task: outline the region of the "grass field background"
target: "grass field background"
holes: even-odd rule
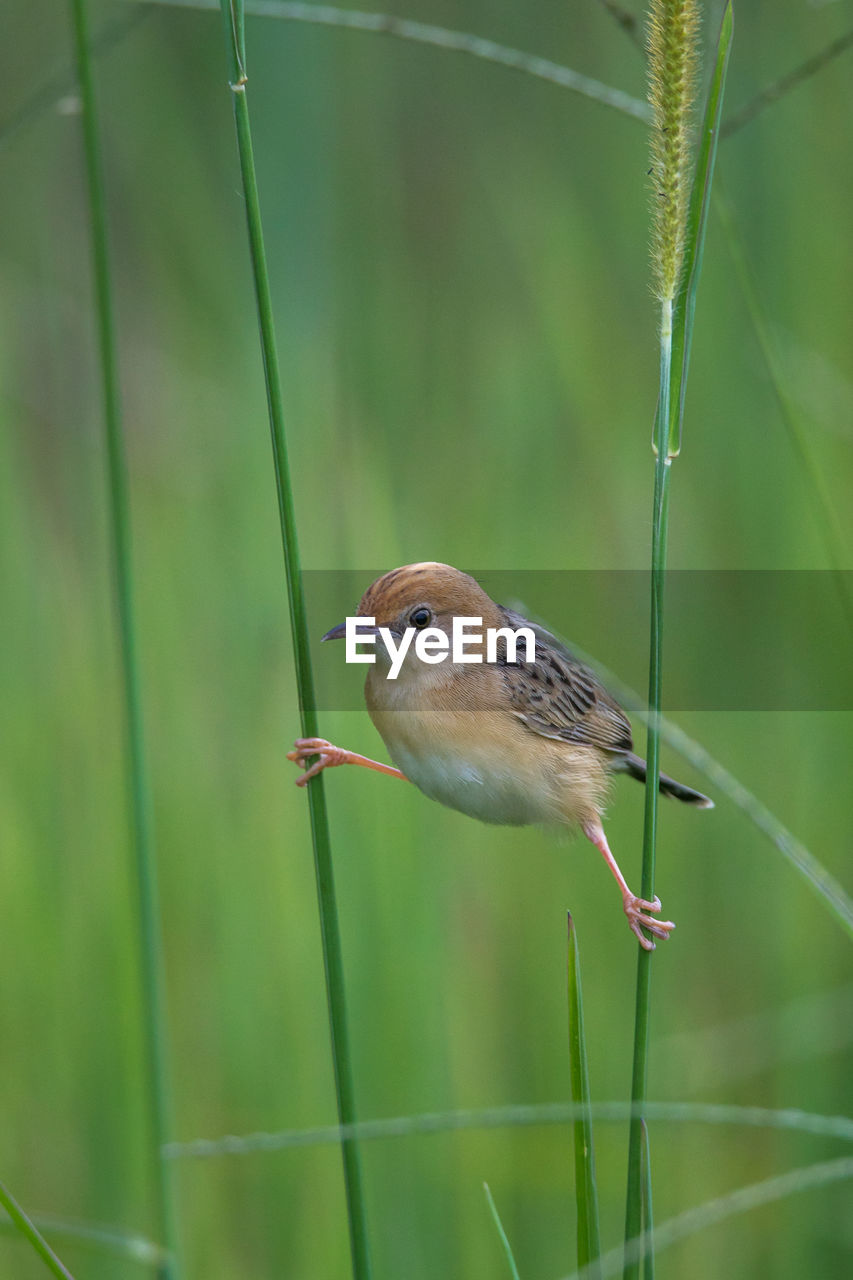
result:
[[[282,364],[303,565],[347,572],[357,592],[316,624],[317,637],[351,610],[375,571],[433,558],[526,586],[532,569],[593,571],[642,570],[648,565],[657,354],[649,275],[645,128],[632,118],[522,74],[379,36],[249,18],[249,92]],[[156,817],[177,1140],[333,1124],[335,1115],[307,806],[284,755],[299,730],[264,396],[219,15],[156,7],[97,58],[131,491],[147,751]],[[22,121],[18,110],[71,59],[64,6],[9,0],[4,21],[9,56],[2,91],[0,226],[0,562],[2,566],[0,789],[0,1175],[29,1210],[153,1231],[133,882],[128,852],[120,700],[80,127],[68,89]],[[328,783],[359,1115],[364,1118],[567,1099],[566,908],[579,929],[593,1098],[628,1097],[636,955],[611,878],[587,842],[478,825],[381,776],[338,770]],[[853,985],[850,937],[745,816],[719,795],[714,813],[663,807],[656,887],[678,931],[654,961],[651,1097],[850,1112]],[[853,571],[853,350],[849,53],[776,103],[720,146],[719,166],[795,413],[831,497]],[[711,213],[681,456],[673,474],[669,563],[680,570],[828,570],[815,492],[782,418],[719,220]],[[525,1280],[558,1280],[575,1260],[571,1132],[555,1126],[384,1139],[363,1146],[372,1250],[379,1280],[479,1280],[506,1272],[481,1185],[488,1180]],[[792,703],[783,672],[812,662],[808,638],[767,653],[783,674],[762,709],[707,709],[706,674],[729,660],[669,629],[664,643],[690,684],[674,718],[769,806],[850,890],[852,714],[829,665],[810,707]],[[324,1147],[179,1162],[179,1210],[188,1276],[217,1280],[333,1280],[349,1270],[339,1151]],[[660,1280],[849,1275],[853,1242],[849,1183],[725,1222],[660,1255]],[[397,14],[492,36],[643,96],[642,60],[600,4],[404,0]],[[795,1166],[848,1153],[839,1141],[797,1134],[653,1123],[656,1219]],[[759,1],[739,6],[727,96],[729,113],[846,29],[849,5]],[[597,611],[591,588],[578,615],[561,599],[561,630],[624,677],[642,673],[648,642],[644,610]],[[595,1125],[605,1243],[622,1233],[627,1124]],[[639,881],[643,791],[626,780],[616,787],[607,833],[631,884]],[[331,740],[385,758],[358,696],[354,670],[346,703],[322,713]],[[70,1244],[60,1251],[76,1277],[107,1280],[144,1272]],[[43,1267],[18,1239],[0,1239],[0,1276],[36,1280]],[[719,626],[735,653],[751,647],[735,605]],[[665,748],[662,767],[701,788],[702,778]],[[121,7],[92,5],[95,29]],[[720,6],[709,4],[704,38],[716,33]]]

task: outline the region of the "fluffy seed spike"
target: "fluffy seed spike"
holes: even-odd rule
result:
[[[652,0],[648,27],[649,96],[653,114],[651,151],[653,192],[653,261],[655,294],[663,302],[674,300],[682,267],[689,195],[691,114],[695,97],[699,16],[698,0]]]

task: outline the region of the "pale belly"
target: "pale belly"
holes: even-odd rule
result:
[[[543,808],[540,790],[529,785],[529,780],[512,771],[503,772],[467,758],[463,759],[445,750],[438,754],[420,751],[415,754],[399,743],[389,744],[394,761],[407,777],[427,796],[445,805],[485,822],[510,825],[525,825],[546,821],[554,815]]]
[[[395,764],[427,797],[484,822],[503,825],[521,825],[583,822],[599,812],[606,789],[605,759],[585,748],[536,736],[512,715],[494,715],[490,709],[463,711],[452,705],[442,705],[436,691],[408,688],[401,678],[396,685],[369,675],[365,687],[369,712]]]

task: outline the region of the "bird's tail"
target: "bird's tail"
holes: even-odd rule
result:
[[[662,794],[671,796],[683,802],[699,808],[714,808],[713,800],[701,793],[673,779],[664,773],[660,773],[659,789]],[[647,770],[646,762],[633,753],[627,753],[623,758],[623,769],[632,777],[641,782],[645,782]]]

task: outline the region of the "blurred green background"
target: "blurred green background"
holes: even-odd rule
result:
[[[642,569],[648,564],[657,350],[647,267],[647,158],[642,124],[519,73],[377,36],[249,18],[249,91],[285,387],[303,564],[309,569],[370,572],[428,557],[483,571]],[[333,1123],[334,1103],[307,806],[285,758],[298,724],[266,412],[219,15],[156,8],[97,60],[129,461],[147,745],[155,804],[178,1139]],[[0,832],[0,1175],[28,1208],[152,1232],[134,896],[123,782],[122,732],[79,115],[66,93],[1,138],[0,545],[3,589]],[[565,911],[571,906],[580,935],[593,1097],[628,1097],[636,953],[610,877],[587,842],[479,825],[381,777],[341,769],[328,782],[359,1114],[364,1118],[567,1098]],[[657,888],[679,931],[654,962],[652,1097],[849,1112],[853,1010],[850,939],[765,839],[721,796],[713,814],[663,808]],[[720,165],[795,405],[853,549],[853,461],[850,54],[767,110],[720,148]],[[814,498],[783,424],[718,220],[710,217],[682,453],[673,475],[669,563],[681,569],[826,569]],[[473,1280],[506,1272],[481,1185],[489,1181],[525,1280],[555,1280],[575,1262],[570,1131],[557,1127],[376,1140],[362,1150],[377,1278]],[[325,1147],[180,1163],[178,1190],[188,1277],[329,1280],[349,1274],[339,1152]],[[850,716],[828,688],[824,711],[686,711],[678,718],[850,886]],[[736,1218],[661,1255],[658,1277],[849,1276],[853,1214],[845,1184]],[[480,33],[565,63],[642,96],[642,60],[599,2],[399,0],[397,14]],[[655,1217],[843,1150],[837,1142],[805,1135],[654,1124]],[[850,5],[756,0],[737,8],[728,111],[844,30]],[[1,118],[8,121],[71,57],[64,5],[7,0]],[[594,591],[561,628],[626,677],[643,671],[646,619],[630,611],[617,637],[595,617]],[[606,1244],[622,1231],[627,1126],[599,1123],[597,1156]],[[631,884],[639,880],[642,789],[619,783],[607,832]],[[365,711],[324,713],[322,729],[333,741],[385,758]],[[94,1280],[143,1274],[142,1268],[64,1246],[70,1269]],[[24,1243],[0,1239],[0,1276],[24,1280],[44,1274]],[[665,645],[701,689],[707,656],[670,630]],[[702,786],[700,778],[665,749],[663,768]],[[718,27],[717,3],[707,5],[706,42]],[[94,27],[120,10],[93,4]]]

